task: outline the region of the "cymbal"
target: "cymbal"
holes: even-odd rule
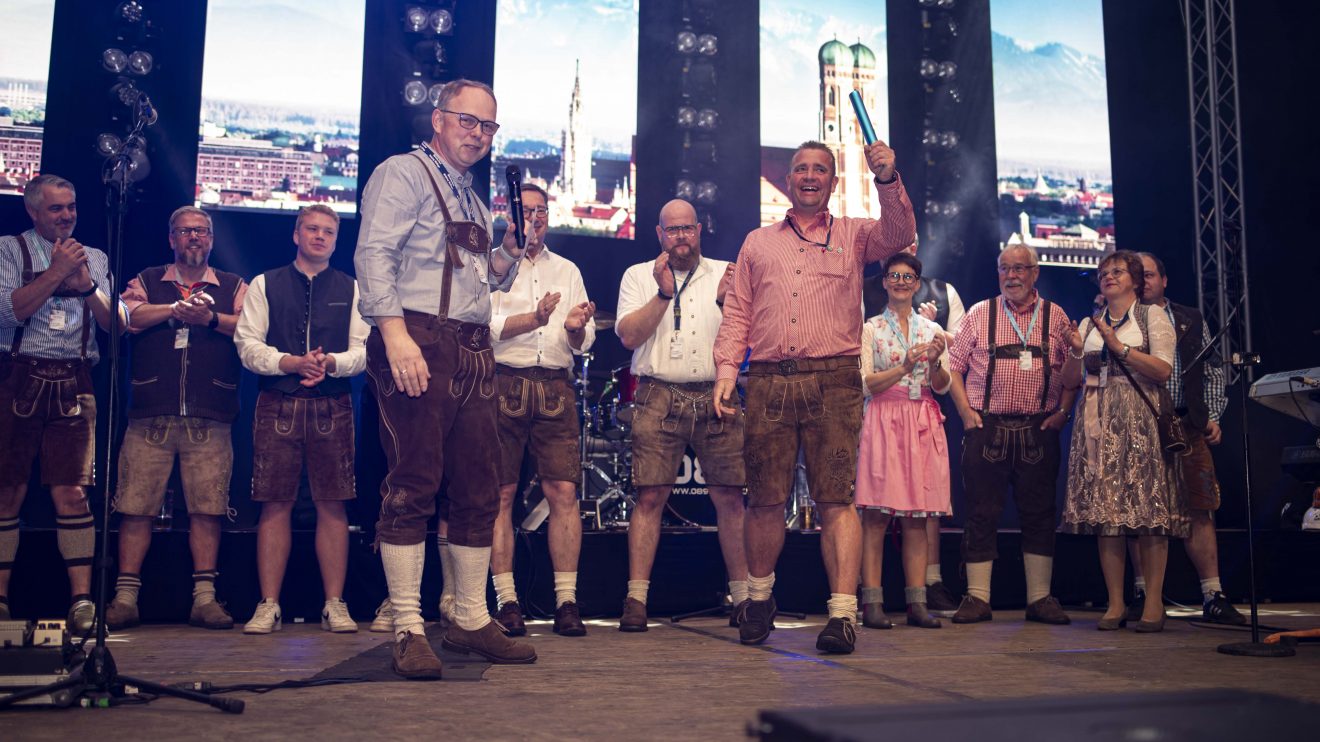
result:
[[[614,313],[605,311],[597,311],[594,316],[594,320],[597,330],[606,330],[611,329],[615,326],[616,318]]]

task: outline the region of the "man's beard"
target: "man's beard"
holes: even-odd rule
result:
[[[698,249],[690,245],[682,245],[671,248],[669,262],[674,269],[681,270],[690,270],[696,265],[700,258],[700,254]],[[688,247],[687,254],[681,256],[677,253],[678,247]]]

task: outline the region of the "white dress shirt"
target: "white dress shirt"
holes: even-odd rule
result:
[[[492,346],[497,363],[518,368],[541,367],[555,369],[568,369],[574,366],[574,356],[589,350],[595,340],[595,319],[587,322],[581,348],[572,348],[564,324],[572,307],[588,301],[581,273],[575,264],[544,247],[534,259],[527,253],[520,262],[516,278],[508,292],[491,292],[492,314],[490,324]],[[541,298],[552,291],[562,295],[546,325],[507,339],[501,337],[509,317],[535,311]]]
[[[255,277],[249,286],[233,337],[243,366],[254,373],[267,376],[283,376],[287,374],[279,369],[279,362],[288,354],[266,343],[269,326],[269,306],[266,294],[264,273]],[[349,377],[357,375],[365,369],[366,361],[365,343],[371,328],[360,315],[358,287],[355,281],[350,323],[348,349],[343,352],[326,354],[335,359],[335,370],[327,375],[331,377]]]
[[[634,350],[631,366],[633,376],[649,376],[673,383],[708,382],[716,380],[716,371],[713,355],[715,339],[723,317],[721,308],[715,303],[719,283],[729,262],[703,257],[683,289],[688,272],[675,271],[675,296],[651,337]],[[617,311],[620,319],[636,311],[656,296],[658,287],[653,274],[654,260],[631,266],[625,273],[620,286]],[[675,333],[675,306],[681,313],[680,329]],[[674,354],[673,347],[678,343],[678,358]]]

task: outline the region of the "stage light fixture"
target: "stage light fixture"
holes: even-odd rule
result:
[[[113,73],[118,74],[124,71],[128,64],[128,55],[120,49],[116,48],[106,48],[102,54],[102,65],[104,69]]]
[[[705,108],[697,112],[696,117],[696,124],[697,128],[707,131],[712,131],[718,128],[719,116],[718,112],[713,109]]]
[[[701,54],[708,56],[715,56],[718,52],[718,38],[712,34],[702,34],[697,39],[696,51]]]
[[[921,77],[928,80],[936,78],[939,73],[939,64],[933,60],[928,58],[920,59],[918,71]]]
[[[138,100],[141,94],[132,81],[121,78],[121,81],[112,86],[110,90],[111,96],[125,106],[132,107]]]
[[[960,104],[963,100],[963,95],[960,88],[954,85],[946,86],[945,93],[951,100],[954,104]]]
[[[948,218],[955,218],[960,214],[961,208],[959,204],[955,201],[949,201],[944,204],[943,211],[944,216]]]
[[[691,179],[681,178],[676,182],[674,194],[676,198],[688,201],[692,201],[696,190],[696,186]]]
[[[691,54],[696,50],[698,43],[698,36],[687,29],[678,33],[675,40],[676,50],[681,54]]]
[[[958,146],[960,139],[958,133],[951,131],[941,132],[939,139],[939,144],[943,149],[950,150],[954,149]]]
[[[428,23],[430,30],[439,35],[446,35],[452,33],[454,24],[453,17],[449,10],[444,9],[440,9],[432,12],[429,16]]]
[[[410,6],[405,10],[404,19],[404,27],[406,32],[419,33],[423,31],[427,28],[429,15],[425,9],[415,6]]]
[[[428,88],[421,80],[411,79],[406,82],[402,90],[404,100],[407,105],[416,106],[426,102],[428,94]]]
[[[151,54],[148,52],[138,50],[131,53],[128,57],[128,67],[130,72],[140,76],[144,76],[150,73],[153,68],[154,60]]]
[[[119,153],[123,146],[123,142],[116,134],[106,132],[97,136],[97,150],[102,156],[107,157],[112,156]]]
[[[951,61],[946,61],[939,63],[937,73],[939,78],[943,80],[951,80],[956,77],[957,69],[957,65]]]
[[[708,181],[702,181],[696,185],[695,197],[698,202],[704,204],[714,204],[718,197],[718,187],[714,182]]]
[[[948,9],[952,8],[955,4],[957,0],[936,0],[935,5],[939,8],[944,9]]]
[[[681,128],[688,129],[692,128],[695,124],[697,116],[696,110],[689,106],[682,106],[677,109],[676,120],[677,125]]]
[[[444,83],[436,83],[431,85],[428,90],[427,99],[433,108],[438,107],[440,97],[444,87]]]
[[[141,4],[135,0],[129,0],[126,2],[122,2],[117,8],[115,13],[127,23],[134,24],[140,23],[143,19],[143,8]]]
[[[941,205],[938,201],[928,200],[925,205],[925,212],[927,216],[936,217],[941,213]]]
[[[433,63],[443,65],[447,63],[447,52],[444,44],[438,40],[428,39],[415,45],[414,50],[414,56],[420,62],[427,64]]]
[[[921,141],[922,147],[931,148],[937,145],[939,141],[939,132],[933,129],[927,128],[928,129],[923,129]]]

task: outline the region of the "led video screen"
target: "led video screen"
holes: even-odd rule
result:
[[[21,194],[28,181],[41,173],[41,157],[55,0],[23,0],[6,4],[4,14],[5,36],[0,45],[0,194]]]

